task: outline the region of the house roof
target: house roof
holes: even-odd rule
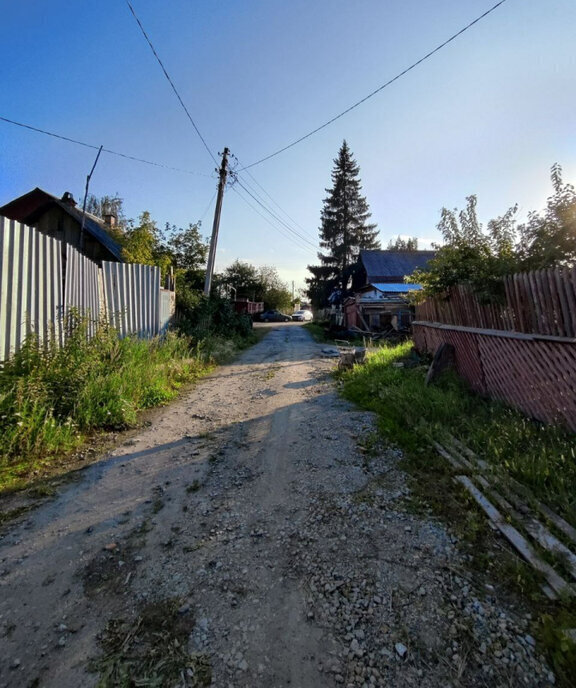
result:
[[[435,251],[400,251],[378,250],[361,250],[359,258],[366,272],[368,281],[374,282],[376,278],[384,279],[388,277],[395,278],[411,275],[417,268],[425,268],[428,262],[435,257]]]
[[[31,191],[0,207],[0,215],[32,226],[44,212],[54,205],[58,206],[73,218],[81,225],[82,219],[82,211],[40,188],[37,187]],[[88,233],[109,251],[118,261],[123,262],[122,249],[107,232],[103,221],[89,213],[85,213],[84,229]]]
[[[371,283],[357,290],[363,292],[374,289],[384,293],[407,293],[410,291],[415,291],[423,289],[420,284],[402,283]]]

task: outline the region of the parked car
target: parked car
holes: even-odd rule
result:
[[[313,315],[311,311],[307,310],[297,310],[292,315],[292,320],[297,321],[310,321],[313,319]]]
[[[264,322],[286,322],[291,321],[292,318],[288,315],[281,312],[277,310],[269,310],[260,314],[260,320]]]

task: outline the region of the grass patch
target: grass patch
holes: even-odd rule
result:
[[[168,686],[183,685],[195,688],[211,685],[212,675],[209,659],[204,655],[187,653],[188,638],[195,625],[192,612],[179,613],[181,601],[177,599],[168,599],[146,605],[134,620],[111,619],[99,639],[103,654],[91,662],[90,671],[100,673],[98,688],[128,688],[132,686]]]
[[[132,338],[119,339],[114,331],[104,324],[100,325],[93,337],[88,338],[88,322],[71,318],[67,326],[68,334],[65,344],[61,347],[53,340],[41,345],[33,335],[12,358],[0,365],[0,494],[26,487],[42,476],[49,474],[98,432],[123,430],[136,425],[141,410],[165,404],[175,398],[183,385],[196,381],[219,363],[230,359],[244,346],[249,346],[256,339],[249,333],[244,337],[235,335],[229,339],[213,335],[206,336],[202,341],[170,333],[166,337],[147,340]]]
[[[576,523],[576,443],[573,435],[557,427],[542,425],[501,404],[483,399],[471,393],[455,374],[447,373],[434,385],[424,386],[427,365],[414,365],[410,342],[392,347],[383,347],[372,351],[364,365],[340,374],[343,395],[360,406],[377,413],[380,432],[388,441],[400,445],[413,466],[436,472],[445,472],[444,464],[428,446],[431,439],[441,441],[451,434],[492,464],[530,488],[536,496],[556,510],[572,523]]]
[[[542,577],[498,539],[488,527],[487,520],[468,493],[452,479],[455,472],[431,447],[432,438],[440,442],[453,435],[487,461],[503,476],[511,476],[531,489],[536,497],[550,506],[572,524],[576,524],[576,444],[574,436],[561,428],[542,425],[499,403],[475,396],[452,372],[444,374],[435,385],[424,386],[428,364],[419,365],[408,343],[372,350],[364,366],[357,366],[352,370],[336,373],[344,396],[358,405],[377,414],[378,431],[389,443],[401,447],[404,457],[402,465],[409,475],[411,493],[406,502],[407,508],[421,513],[441,515],[460,537],[470,557],[473,570],[488,572],[517,594],[536,611],[537,620],[534,630],[561,685],[569,686],[576,670],[576,646],[565,631],[576,628],[576,601],[566,599],[551,603],[541,593]],[[360,494],[357,499],[370,499],[370,494]],[[501,556],[493,556],[499,548]]]

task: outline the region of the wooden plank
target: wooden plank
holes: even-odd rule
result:
[[[576,335],[576,329],[573,325],[569,307],[565,291],[565,287],[562,278],[562,273],[559,269],[555,269],[553,273],[561,309],[563,324],[563,332],[564,336],[572,336]],[[576,318],[576,313],[573,314]]]
[[[489,329],[461,326],[436,322],[414,320],[412,324],[430,328],[435,328],[443,330],[450,330],[473,333],[487,336],[528,341],[546,341],[567,344],[576,344],[576,337],[561,337],[553,335],[532,334],[528,333]]]
[[[461,483],[496,527],[520,554],[538,571],[544,575],[550,587],[555,593],[563,595],[573,595],[574,592],[569,584],[548,564],[541,559],[532,547],[516,528],[507,522],[498,510],[473,483],[468,476],[461,475],[454,478]]]
[[[553,312],[554,316],[552,320],[553,324],[553,334],[560,336],[566,336],[567,334],[564,327],[564,319],[558,291],[556,284],[555,277],[556,270],[552,269],[545,270],[549,291],[553,305]]]
[[[538,543],[542,548],[551,553],[562,557],[564,563],[569,570],[572,577],[576,580],[576,555],[557,538],[541,523],[536,519],[530,516],[519,513],[505,498],[501,496],[485,478],[481,476],[473,476],[480,486],[489,492],[490,497],[516,521],[516,523],[522,526],[534,541]]]

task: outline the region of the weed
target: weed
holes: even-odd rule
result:
[[[186,486],[186,491],[187,493],[191,493],[195,492],[199,490],[201,485],[199,481],[196,479],[190,484]]]
[[[99,639],[103,654],[91,662],[89,670],[100,673],[99,688],[127,688],[131,686],[160,686],[183,685],[179,682],[184,678],[186,687],[197,688],[210,685],[212,680],[211,666],[206,655],[190,654],[186,650],[189,636],[194,627],[193,614],[179,612],[182,600],[171,598],[146,605],[137,617],[131,620],[111,619]]]
[[[0,492],[25,487],[34,477],[40,466],[44,470],[79,447],[88,435],[99,429],[117,430],[136,425],[139,410],[163,404],[174,398],[182,384],[193,381],[210,369],[208,345],[193,344],[189,339],[171,334],[162,339],[141,340],[129,337],[119,340],[115,332],[105,324],[101,324],[92,337],[88,338],[88,321],[73,316],[67,323],[67,340],[59,347],[53,338],[41,345],[34,336],[29,337],[20,350],[0,367]]]

